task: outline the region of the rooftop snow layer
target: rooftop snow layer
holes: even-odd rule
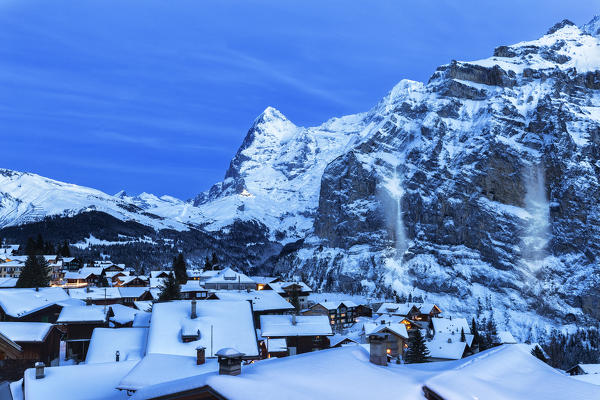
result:
[[[14,342],[40,342],[44,340],[53,325],[49,323],[33,322],[0,322],[0,333],[12,340]]]
[[[60,301],[69,299],[67,293],[61,288],[41,288],[37,289],[24,288],[22,289],[6,289],[0,290],[0,306],[7,315],[18,318],[40,310],[55,304]]]
[[[322,315],[298,316],[286,315],[260,315],[261,336],[266,337],[308,336],[333,335],[328,316]]]
[[[119,351],[120,362],[125,361],[130,361],[141,360],[145,353],[148,329],[146,328],[95,328],[92,335],[85,361],[86,364],[103,363],[115,362],[116,358],[116,352]]]

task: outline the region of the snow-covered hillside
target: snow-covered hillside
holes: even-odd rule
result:
[[[200,212],[189,203],[167,196],[159,198],[153,195],[144,194],[134,197],[129,197],[120,192],[117,196],[112,196],[97,190],[53,180],[35,174],[19,172],[4,169],[0,169],[0,227],[20,225],[38,221],[48,216],[70,216],[87,211],[101,211],[124,221],[135,221],[158,230],[165,229],[185,230],[189,229],[189,224],[201,220]]]

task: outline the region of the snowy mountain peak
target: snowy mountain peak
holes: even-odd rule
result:
[[[589,22],[582,26],[581,25],[581,30],[586,33],[593,36],[597,36],[600,35],[600,15],[595,15]]]
[[[563,19],[563,20],[559,22],[554,25],[548,30],[547,35],[548,35],[552,34],[565,27],[570,26],[576,26],[573,22],[567,19]]]
[[[125,190],[121,190],[115,194],[114,197],[120,198],[122,199],[128,197],[128,196]]]

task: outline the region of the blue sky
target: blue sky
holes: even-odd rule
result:
[[[566,17],[581,25],[600,12],[600,1],[550,0],[473,1],[469,0],[333,1],[85,0],[0,0],[0,145],[2,149],[2,167],[31,172],[113,193],[123,189],[132,194],[146,191],[188,199],[219,181],[253,121],[268,105],[276,107],[297,125],[317,125],[328,118],[368,110],[402,78],[426,81],[437,66],[453,59],[466,60],[489,57],[495,46],[538,38],[552,25]]]

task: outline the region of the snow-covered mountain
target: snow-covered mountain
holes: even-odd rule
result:
[[[199,211],[189,203],[167,196],[158,197],[144,193],[138,196],[130,197],[121,192],[114,196],[109,195],[98,190],[61,182],[30,173],[18,172],[0,168],[0,227],[16,226],[38,221],[49,216],[71,216],[88,211],[96,211],[103,212],[123,221],[134,221],[157,230],[163,229],[186,230],[196,222],[202,219]]]
[[[23,224],[49,214],[74,214],[93,207],[120,219],[132,220],[157,229],[201,229],[244,254],[253,254],[240,268],[299,276],[317,288],[385,294],[421,294],[450,310],[472,314],[479,301],[496,305],[496,321],[522,328],[517,334],[524,338],[534,316],[577,322],[600,319],[600,208],[600,39],[600,17],[579,28],[566,20],[552,27],[547,34],[536,40],[496,48],[490,58],[470,62],[454,61],[437,69],[427,83],[402,80],[369,112],[332,119],[317,127],[298,127],[270,106],[254,122],[225,175],[225,179],[189,202],[146,194],[133,197],[120,193],[114,196],[25,174],[4,171],[1,175],[0,225]]]

